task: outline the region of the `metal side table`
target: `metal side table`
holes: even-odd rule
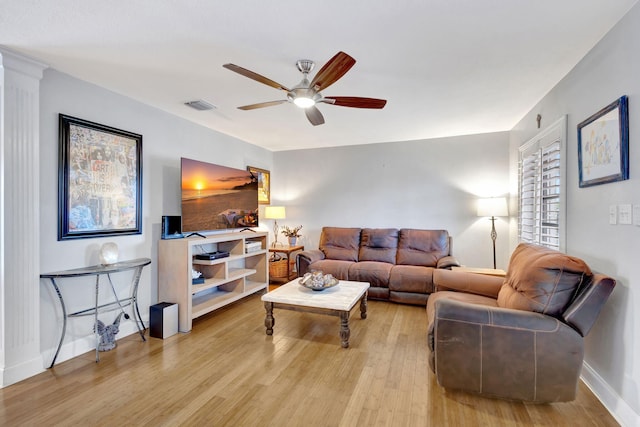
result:
[[[94,316],[94,328],[98,321],[98,313],[111,311],[119,309],[125,314],[125,318],[129,318],[128,314],[124,313],[124,307],[130,306],[139,333],[143,341],[147,341],[144,335],[146,330],[140,314],[137,302],[137,293],[140,278],[143,268],[151,263],[150,258],[142,258],[106,265],[98,265],[42,274],[40,278],[49,279],[59,299],[63,316],[63,325],[60,340],[51,364],[49,368],[53,367],[62,345],[65,336],[68,317]],[[56,279],[69,278],[82,276],[95,276],[95,303],[93,307],[67,314],[64,300]],[[119,299],[111,280],[111,273],[123,272],[129,270],[135,270],[130,284],[131,292],[130,297]],[[114,301],[99,305],[98,300],[101,275],[106,275],[114,297]],[[99,337],[96,332],[96,362],[99,362]]]

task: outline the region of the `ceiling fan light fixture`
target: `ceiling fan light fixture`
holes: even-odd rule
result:
[[[386,105],[386,100],[382,99],[344,96],[326,98],[320,93],[341,78],[352,68],[356,61],[346,53],[340,51],[324,64],[311,81],[308,80],[308,75],[315,65],[313,61],[304,59],[297,61],[296,66],[303,76],[301,82],[289,89],[285,86],[254,72],[230,63],[222,65],[224,68],[261,83],[287,93],[286,99],[242,106],[237,108],[244,110],[250,110],[277,105],[286,102],[292,103],[298,107],[305,110],[305,114],[310,123],[314,126],[325,124],[324,118],[319,109],[314,106],[319,103],[325,103],[338,106],[355,108],[380,109]]]
[[[308,108],[314,105],[315,105],[315,100],[311,98],[307,97],[296,97],[293,101],[295,105],[299,107],[300,108]]]

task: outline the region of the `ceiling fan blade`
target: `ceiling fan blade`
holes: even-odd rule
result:
[[[278,105],[282,103],[288,102],[288,100],[279,100],[277,101],[272,101],[259,103],[248,105],[238,107],[238,109],[243,110],[250,110],[267,107]]]
[[[370,98],[360,97],[325,97],[320,101],[339,106],[357,108],[381,109],[385,106],[387,101],[383,99]]]
[[[325,89],[334,83],[350,70],[356,62],[354,58],[341,51],[333,57],[320,69],[311,82],[309,87],[314,88],[317,92]]]
[[[223,67],[230,70],[249,78],[264,84],[283,91],[287,92],[291,91],[288,88],[274,81],[254,72],[234,64],[229,63],[223,65]]]
[[[305,109],[305,113],[308,119],[311,123],[311,124],[315,126],[320,125],[325,123],[324,118],[320,111],[314,106],[312,106]]]

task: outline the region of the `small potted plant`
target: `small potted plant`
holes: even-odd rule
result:
[[[302,227],[302,225],[301,225],[291,228],[287,226],[284,226],[281,233],[288,237],[289,245],[293,247],[296,243],[297,238],[301,236],[300,231]]]

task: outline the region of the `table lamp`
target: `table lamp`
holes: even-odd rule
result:
[[[264,215],[266,219],[274,219],[274,224],[273,228],[274,236],[274,241],[272,244],[273,248],[278,244],[278,235],[279,227],[276,219],[285,219],[286,217],[285,206],[266,206],[265,209]]]
[[[477,216],[482,217],[489,217],[492,223],[492,227],[490,235],[493,243],[493,268],[496,269],[496,246],[497,233],[495,227],[495,218],[501,216],[508,216],[507,202],[505,197],[497,197],[495,198],[483,198],[478,200],[477,211]]]

